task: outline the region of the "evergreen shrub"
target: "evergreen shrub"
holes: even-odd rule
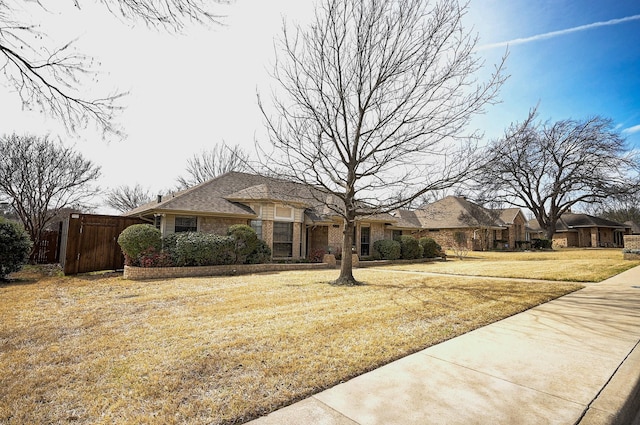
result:
[[[140,256],[151,249],[158,252],[162,249],[162,239],[160,230],[149,224],[135,224],[124,229],[120,234],[117,241],[120,246],[124,254],[127,265],[139,265]]]
[[[421,248],[417,238],[410,235],[401,235],[399,240],[401,247],[401,258],[403,259],[410,260],[419,258],[423,257],[422,256]]]
[[[431,238],[424,237],[419,239],[419,243],[423,248],[423,258],[435,258],[441,256],[442,252],[442,248],[435,240]]]
[[[236,258],[235,251],[235,241],[233,237],[229,236],[222,236],[199,232],[185,232],[177,234],[175,238],[175,248],[173,254],[173,259],[176,266],[197,266],[220,265],[233,264]]]
[[[21,225],[10,221],[0,217],[0,279],[4,279],[9,274],[20,270],[24,264],[28,262],[30,253],[33,245],[28,234]]]
[[[246,262],[248,256],[256,250],[259,240],[254,229],[247,225],[237,224],[229,227],[227,235],[233,238],[234,243],[235,263],[237,264],[241,264]]]
[[[373,247],[373,255],[374,259],[393,260],[399,259],[401,255],[401,245],[399,241],[384,239],[386,240],[378,240],[374,242]]]
[[[256,247],[252,253],[247,256],[246,261],[247,264],[262,264],[271,262],[272,251],[265,241],[259,239]]]

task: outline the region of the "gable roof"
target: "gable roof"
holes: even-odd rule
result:
[[[514,224],[515,220],[518,215],[522,213],[520,208],[508,208],[502,209],[493,210],[499,213],[499,218],[503,223],[508,224]]]
[[[447,229],[479,227],[494,227],[499,228],[502,224],[499,218],[500,213],[485,208],[469,201],[465,197],[452,196],[448,196],[440,200],[422,207],[415,211],[417,217],[421,227],[428,229]]]
[[[136,216],[148,214],[155,212],[186,212],[204,214],[233,215],[255,217],[258,215],[250,207],[239,202],[267,200],[285,203],[293,203],[311,208],[320,204],[317,200],[322,194],[307,186],[289,181],[270,177],[238,172],[229,172],[181,192],[164,196],[160,201],[150,202],[124,214],[128,216]]]

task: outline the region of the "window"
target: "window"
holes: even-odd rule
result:
[[[454,242],[459,246],[467,246],[467,235],[465,232],[461,231],[458,231],[454,232]]]
[[[400,230],[393,230],[392,233],[392,239],[395,240],[399,240],[402,235],[402,231]]]
[[[360,251],[361,256],[369,256],[370,250],[369,251],[370,245],[370,228],[368,227],[361,227],[361,253]]]
[[[197,231],[197,217],[175,217],[175,233],[182,232],[193,232]]]
[[[292,257],[293,235],[293,222],[274,222],[273,231],[273,257]]]
[[[263,239],[262,228],[262,220],[251,220],[250,225],[253,228],[257,235],[259,239]]]

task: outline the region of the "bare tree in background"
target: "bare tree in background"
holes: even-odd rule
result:
[[[181,189],[185,189],[204,182],[227,172],[234,171],[246,171],[248,168],[249,154],[238,145],[230,147],[224,142],[215,146],[210,150],[205,150],[198,154],[194,154],[187,162],[186,172],[187,176],[181,176],[177,178],[178,184]]]
[[[640,193],[619,197],[606,198],[602,203],[590,205],[586,209],[588,213],[602,218],[622,223],[630,221],[640,225]]]
[[[34,248],[39,245],[42,233],[46,228],[63,209],[81,207],[95,195],[95,189],[90,185],[100,176],[100,168],[71,149],[55,142],[46,137],[14,135],[0,137],[0,197],[7,199],[34,242]]]
[[[153,198],[149,190],[144,188],[141,185],[137,184],[135,186],[121,185],[109,191],[104,202],[108,206],[123,213],[134,209],[141,205],[151,201]]]
[[[483,198],[498,200],[517,207],[530,209],[549,240],[553,237],[558,219],[575,205],[581,203],[598,203],[608,198],[637,193],[639,188],[638,167],[638,156],[627,148],[625,141],[615,129],[611,120],[597,116],[583,120],[565,120],[542,124],[536,121],[537,112],[534,108],[524,122],[512,124],[505,132],[504,137],[490,143],[481,162],[485,164],[477,177],[478,185],[484,192]]]
[[[71,132],[92,122],[106,133],[119,133],[114,123],[114,115],[121,107],[117,102],[123,93],[112,93],[99,97],[87,98],[82,92],[84,88],[94,84],[97,73],[91,57],[76,51],[72,41],[66,41],[54,47],[54,43],[37,29],[37,24],[16,21],[17,10],[27,7],[40,8],[51,14],[56,2],[45,4],[39,1],[0,0],[0,70],[10,86],[16,90],[25,108],[34,108],[62,121]],[[140,20],[150,26],[173,31],[181,30],[185,22],[208,23],[218,22],[220,18],[209,10],[211,3],[227,3],[223,0],[100,0],[108,13],[130,20]],[[76,8],[81,9],[81,2],[73,1]]]
[[[351,252],[354,224],[358,217],[395,210],[430,191],[447,188],[462,180],[468,172],[470,155],[462,149],[468,140],[464,132],[471,119],[493,101],[503,80],[502,63],[485,83],[478,83],[474,75],[482,66],[475,54],[476,39],[465,30],[462,21],[468,7],[453,0],[430,1],[418,0],[322,0],[317,4],[314,22],[307,28],[284,26],[273,75],[278,84],[273,95],[274,114],[259,100],[266,121],[274,151],[263,155],[264,167],[285,178],[316,187],[326,195],[318,200],[344,219],[343,253]],[[343,255],[338,285],[353,285],[359,283],[353,278],[351,256]]]

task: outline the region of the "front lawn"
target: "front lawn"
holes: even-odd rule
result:
[[[421,263],[410,265],[400,265],[387,267],[393,269],[463,275],[535,279],[582,282],[599,282],[636,266],[640,265],[640,261],[623,260],[622,249],[560,249],[562,250],[521,252],[469,252],[465,258],[459,259],[451,251],[446,262]]]
[[[170,424],[174,423],[225,424],[244,422],[406,355],[578,289],[578,285],[567,283],[526,283],[485,278],[468,279],[357,269],[354,276],[368,285],[356,287],[337,287],[326,284],[337,276],[337,270],[277,273],[231,277],[193,278],[144,282],[127,281],[113,276],[48,277],[0,285],[0,424],[43,423],[105,424],[119,423]]]

